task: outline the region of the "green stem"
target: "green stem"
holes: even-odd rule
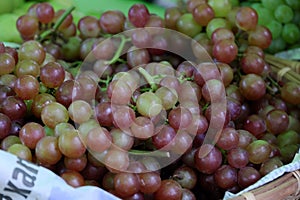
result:
[[[156,91],[157,90],[157,86],[154,80],[154,79],[144,68],[140,67],[139,66],[138,70],[143,76],[146,80],[150,86],[152,91]]]
[[[107,64],[112,64],[118,61],[119,61],[119,56],[120,58],[123,49],[127,41],[131,40],[130,39],[125,37],[125,36],[121,34],[119,37],[121,38],[121,41],[119,46],[113,57]]]
[[[44,40],[45,38],[55,32],[56,32],[59,27],[63,22],[68,15],[75,9],[75,6],[73,6],[69,8],[62,14],[54,25],[53,28],[48,30],[44,32],[40,35],[40,41]]]
[[[151,156],[159,157],[163,157],[167,158],[171,157],[170,153],[167,151],[149,151],[139,150],[131,149],[130,151],[129,149],[129,154],[139,156],[145,156],[145,154],[151,154]]]

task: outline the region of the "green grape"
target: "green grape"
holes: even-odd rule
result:
[[[295,10],[300,10],[300,1],[298,0],[285,0],[285,3]]]
[[[158,96],[151,92],[145,92],[139,96],[136,103],[137,109],[137,110],[141,115],[149,117],[153,117],[160,113],[161,112],[163,108],[161,99]]]
[[[265,50],[268,51],[268,52],[273,54],[284,50],[285,49],[287,45],[285,41],[284,41],[282,37],[278,37],[280,38],[273,39],[270,46],[269,45],[268,49]]]
[[[284,41],[290,44],[292,44],[296,42],[300,39],[300,31],[298,26],[294,24],[290,23],[283,25],[282,35],[282,39],[283,37]]]
[[[230,2],[233,8],[234,7],[239,6],[240,3],[239,0],[230,0]]]
[[[249,6],[256,10],[257,9],[263,8],[265,7],[261,4],[263,3],[254,3],[246,1],[247,2],[249,3],[248,7]]]
[[[274,10],[278,7],[277,6],[284,4],[284,0],[261,0],[263,6],[268,9],[270,10]]]
[[[208,24],[206,28],[206,30],[208,38],[211,38],[212,33],[217,29],[223,27],[221,28],[226,28],[231,29],[231,25],[229,21],[223,18],[215,18],[211,20]]]
[[[280,37],[282,30],[282,23],[281,23],[276,20],[273,20],[268,24],[265,26],[271,31],[272,35],[272,39],[276,39],[276,38]]]
[[[232,8],[231,1],[229,0],[208,0],[208,3],[213,9],[216,17],[226,17],[229,12],[230,12]]]
[[[279,22],[284,23],[290,22],[293,18],[294,13],[293,12],[292,8],[286,5],[280,5],[275,9],[274,14],[275,17]]]
[[[294,12],[294,16],[292,20],[292,24],[293,23],[300,27],[300,12]]]
[[[193,18],[193,17],[192,13],[188,13],[184,14],[178,19],[176,24],[177,30],[191,37],[193,37],[197,35],[197,34],[201,32],[202,28],[202,26],[197,23]]]
[[[258,15],[258,24],[261,25],[265,25],[270,23],[274,18],[272,11],[269,10],[269,9],[262,7],[253,7],[256,11]]]

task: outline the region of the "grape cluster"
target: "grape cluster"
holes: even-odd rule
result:
[[[274,76],[264,58],[264,50],[271,44],[271,34],[267,28],[258,24],[258,15],[252,7],[232,8],[228,1],[208,0],[189,0],[183,4],[184,12],[178,7],[166,9],[164,18],[151,13],[144,4],[133,4],[126,15],[116,10],[105,11],[99,18],[84,15],[75,26],[70,10],[55,12],[49,3],[34,4],[16,23],[24,41],[17,50],[0,44],[0,132],[1,148],[24,159],[51,169],[73,187],[88,185],[98,186],[123,199],[219,199],[228,191],[237,192],[252,184],[271,171],[291,161],[299,146],[300,86],[292,82],[276,82]]]
[[[272,53],[276,53],[283,50],[297,47],[299,43],[300,37],[300,31],[299,16],[300,5],[299,1],[295,0],[274,0],[276,1],[268,0],[262,0],[261,2],[251,3],[247,2],[248,6],[250,6],[255,9],[259,17],[258,24],[262,25],[266,25],[271,32],[273,39],[268,51]]]

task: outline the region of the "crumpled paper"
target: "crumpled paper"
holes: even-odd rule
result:
[[[95,200],[118,200],[120,199],[104,190],[98,187],[92,186],[85,186],[77,188],[74,188],[70,186],[60,177],[51,171],[45,168],[26,161],[19,158],[7,152],[0,150],[0,199],[3,200],[60,200],[80,200],[84,199]]]
[[[235,194],[234,194],[230,192],[226,192],[224,196],[223,200],[228,200],[230,199],[238,196],[249,191],[264,185],[278,178],[284,174],[285,173],[291,172],[300,169],[300,149],[297,154],[296,153],[292,162],[276,169],[271,172],[263,177],[258,181],[254,184]]]

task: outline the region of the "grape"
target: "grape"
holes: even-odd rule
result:
[[[171,127],[172,127],[177,130],[180,129],[187,128],[192,121],[192,113],[186,108],[182,107],[178,107],[171,110],[168,115],[168,121]]]
[[[62,155],[59,149],[58,144],[58,138],[53,136],[46,136],[42,138],[37,142],[35,149],[36,154],[35,154],[37,159],[39,163],[44,164],[54,165],[55,164],[61,159]]]
[[[240,91],[245,98],[249,100],[255,100],[259,99],[265,95],[266,91],[266,85],[264,81],[260,76],[253,74],[248,74],[244,76],[243,76],[239,84]]]
[[[62,23],[59,27],[59,30],[62,30],[70,26],[73,22],[73,16],[72,14],[68,14],[66,18],[64,19]],[[67,11],[63,9],[59,9],[61,10],[57,10],[55,13],[55,15],[53,21],[54,22],[56,22],[61,16],[62,15]]]
[[[27,15],[23,15],[19,17],[16,23],[17,28],[21,35],[26,38],[33,38],[36,33],[37,33],[39,24],[38,21],[38,19],[36,17]]]
[[[110,131],[110,132],[112,139],[112,143],[118,147],[119,147],[125,150],[129,150],[133,147],[134,143],[134,137],[130,135],[129,135],[127,131],[126,132],[120,129],[114,128]]]
[[[1,129],[0,133],[1,133],[0,137],[1,139],[6,138],[9,134],[11,129],[12,123],[11,119],[6,115],[2,113],[0,113],[0,131]]]
[[[215,15],[215,17],[226,17],[229,12],[232,8],[231,2],[228,0],[208,0],[208,4],[213,8]]]
[[[6,136],[1,142],[1,147],[0,145],[1,150],[7,151],[8,148],[14,144],[21,144],[21,141],[19,137],[15,135],[8,135],[10,136]]]
[[[165,150],[167,146],[167,145],[171,144],[171,142],[176,135],[175,129],[168,125],[163,125],[163,127],[160,127],[160,128],[152,138],[152,142],[154,146],[158,149],[164,148]]]
[[[283,164],[282,161],[278,158],[280,157],[274,157],[272,158],[271,158],[263,163],[262,164],[259,170],[260,174],[263,176],[280,167],[284,165]]]
[[[26,100],[33,99],[39,92],[40,86],[39,88],[39,83],[37,79],[31,75],[23,75],[16,80],[16,84],[14,89],[16,93],[21,99]]]
[[[234,187],[237,183],[237,170],[229,165],[223,165],[219,168],[218,168],[214,174],[214,177],[216,182],[218,186],[222,188],[227,189]]]
[[[136,27],[140,28],[145,26],[147,22],[150,17],[150,14],[148,8],[143,4],[135,4],[131,6],[128,11],[128,17],[130,22]]]
[[[241,168],[238,172],[238,183],[241,188],[245,188],[253,184],[261,178],[261,176],[259,172],[254,168],[249,166],[245,166],[247,167]]]
[[[149,53],[147,49],[137,49],[137,48],[133,46],[128,50],[126,58],[127,58],[127,61],[130,68],[134,68],[144,64],[146,64],[150,61],[150,57]]]
[[[295,10],[299,10],[300,9],[300,5],[298,1],[296,0],[285,0],[285,3]]]
[[[287,130],[289,131],[286,131],[282,133],[281,133],[277,136],[278,146],[281,147],[287,146],[290,145],[298,144],[299,140],[299,136],[296,134],[298,133],[292,130]]]
[[[104,163],[109,170],[113,172],[120,171],[118,172],[123,171],[127,170],[127,169],[129,165],[129,157],[128,152],[122,151],[124,150],[113,149],[109,149],[105,155],[104,159]]]
[[[18,53],[19,60],[25,60],[27,59],[35,61],[39,64],[42,64],[45,58],[46,53],[42,45],[37,41],[33,40],[31,40],[24,42],[20,47]]]
[[[183,188],[182,191],[182,198],[180,199],[185,200],[196,200],[196,196],[195,195],[191,190]]]
[[[111,146],[112,138],[109,132],[105,129],[100,127],[97,127],[90,130],[87,135],[84,139],[86,142],[86,144],[87,148],[88,148],[94,152],[96,152],[100,153],[106,150]]]
[[[226,150],[229,150],[234,148],[238,146],[239,138],[238,132],[235,129],[231,128],[224,128],[221,133],[219,138],[216,144],[219,148]]]
[[[121,105],[117,106],[113,105],[112,109],[113,117],[113,123],[115,127],[120,128],[126,130],[132,125],[135,119],[135,113],[133,109],[126,105]]]
[[[46,23],[50,23],[53,19],[55,15],[55,12],[53,6],[48,3],[44,2],[39,4],[36,6],[36,15],[40,22],[46,24]]]
[[[160,188],[161,184],[161,178],[158,173],[154,172],[144,172],[146,173],[142,173],[138,174],[139,181],[140,187],[140,191],[145,194],[150,194],[154,193]]]
[[[286,23],[290,22],[293,18],[294,13],[293,12],[292,8],[284,4],[280,4],[282,5],[278,5],[274,12],[275,19],[278,21],[282,23]]]
[[[190,37],[194,37],[199,33],[201,32],[202,28],[202,26],[197,23],[194,19],[192,14],[190,13],[186,13],[182,15],[181,15],[177,21],[176,24],[176,29],[182,33],[183,33],[189,36]]]
[[[281,133],[287,130],[289,123],[289,119],[288,115],[285,111],[277,109],[275,109],[271,111],[266,115],[266,124],[268,131],[276,135]]]
[[[243,125],[243,128],[248,131],[252,133],[255,137],[259,137],[261,135],[267,130],[266,123],[264,119],[258,115],[254,114],[253,114],[249,116],[248,116],[245,121]]]
[[[182,189],[180,185],[180,184],[175,181],[171,179],[167,179],[162,181],[161,180],[161,185],[159,189],[154,193],[154,198],[155,200],[164,199],[181,199],[182,197]]]
[[[257,46],[263,49],[265,49],[269,47],[271,43],[272,39],[272,35],[268,28],[264,27],[266,26],[257,25],[255,29],[249,33],[248,40],[249,45],[252,45]]]
[[[60,175],[63,180],[65,180],[66,183],[71,186],[77,188],[75,187],[79,187],[84,186],[84,177],[79,173],[75,171],[67,171],[61,174]]]
[[[100,31],[101,30],[99,25],[98,20],[96,17],[90,16],[85,16],[80,19],[78,23],[78,30],[79,30],[82,37],[84,38],[97,37],[99,35]]]
[[[82,100],[76,100],[72,102],[68,108],[68,112],[70,119],[72,119],[75,123],[79,123],[80,124],[88,120],[89,120],[93,113],[92,110],[91,105],[86,102]]]
[[[141,139],[146,139],[152,137],[154,134],[154,127],[155,129],[153,122],[149,118],[141,116],[140,116],[136,118],[135,119],[133,123],[130,128],[131,128],[131,131],[134,137]]]
[[[209,144],[205,144],[198,148],[198,149],[195,154],[195,164],[197,169],[201,172],[207,174],[211,174],[213,173],[221,166],[222,162],[222,155],[219,149]]]
[[[68,112],[66,108],[61,104],[57,102],[51,102],[43,107],[41,113],[41,118],[44,124],[51,128],[53,128],[58,124],[62,122],[68,122],[69,118]]]
[[[216,29],[212,34],[211,39],[213,42],[213,44],[217,44],[219,42],[223,40],[228,40],[226,39],[233,41],[234,41],[235,37],[232,31],[226,28],[221,28],[223,27]]]
[[[162,104],[162,102],[158,96],[151,92],[145,92],[139,96],[136,103],[137,107],[137,111],[142,115],[144,116],[151,117],[158,115],[161,111],[163,107]]]
[[[186,166],[184,166],[177,168],[174,172],[172,178],[177,181],[181,186],[183,188],[189,189],[193,189],[196,185],[197,181],[197,176],[195,171],[191,168]]]
[[[35,77],[38,77],[40,74],[40,67],[37,62],[36,62],[32,60],[23,60],[19,62],[18,62],[15,68],[14,72],[17,77],[19,77],[23,75],[31,75]]]
[[[124,25],[125,21],[125,17],[123,13],[119,11],[115,10],[109,10],[111,11],[106,11],[103,13],[102,14],[100,18],[99,23],[101,30],[106,33],[115,34],[122,32],[123,30]],[[139,12],[137,11],[135,10],[135,12]]]
[[[6,53],[1,53],[0,56],[0,75],[8,74],[14,71],[15,65],[16,64],[15,60],[10,54]]]
[[[287,24],[284,24],[281,35],[285,42],[289,43],[287,44],[292,44],[299,40],[300,36],[300,30],[298,26],[294,24],[290,23],[285,23]]]
[[[235,168],[241,168],[245,167],[248,163],[249,161],[249,157],[248,152],[244,149],[240,147],[235,147],[237,148],[233,148],[228,151],[227,158],[229,165],[230,165]]]
[[[264,7],[263,7],[261,3],[260,5],[262,6],[257,7],[252,7],[256,10],[258,17],[258,24],[260,25],[264,25],[269,24],[273,19],[274,21],[274,17],[272,11]],[[273,5],[275,5],[274,3]]]
[[[271,10],[275,10],[276,6],[277,8],[278,6],[283,4],[285,2],[282,0],[263,0],[261,1],[263,6],[268,9]]]
[[[35,117],[39,118],[41,117],[41,113],[44,106],[52,102],[54,102],[56,101],[55,97],[50,94],[46,93],[41,93],[34,97],[32,103],[31,107],[31,111]]]
[[[281,98],[285,101],[294,105],[296,105],[300,103],[300,87],[294,82],[286,82],[281,89]]]
[[[171,29],[176,30],[176,23],[178,19],[179,19],[182,14],[181,10],[177,7],[169,7],[165,9],[164,18],[165,23],[166,27],[166,28],[170,28]]]
[[[269,158],[271,151],[271,147],[269,143],[263,140],[255,140],[247,146],[246,150],[248,151],[249,157],[249,161],[255,164],[260,164],[264,162]]]
[[[46,136],[46,133],[44,127],[39,124],[35,122],[29,122],[31,123],[27,123],[20,129],[19,134],[20,141],[25,145],[31,149],[35,149],[37,142],[42,138]]]
[[[236,18],[236,23],[237,27],[245,31],[253,30],[256,28],[258,21],[258,16],[256,12],[253,8],[249,7],[242,7],[237,11]]]
[[[145,48],[150,46],[152,41],[152,37],[148,30],[147,29],[138,29],[134,31],[131,36],[131,40],[134,46],[135,46],[139,48]]]
[[[281,23],[276,20],[272,20],[270,23],[266,24],[266,26],[270,31],[272,35],[272,41],[273,43],[273,40],[279,38],[281,35],[283,27]],[[272,45],[272,43],[270,44]]]
[[[212,20],[215,16],[215,14],[213,9],[210,5],[205,3],[201,3],[193,9],[192,14],[195,21],[202,26],[207,26],[207,25],[211,19]]]
[[[214,43],[212,55],[216,58],[219,62],[230,63],[237,57],[238,52],[238,48],[235,42],[229,39],[225,40],[222,40],[215,44]]]
[[[27,110],[27,108],[25,102],[20,98],[16,96],[9,96],[1,103],[2,109],[1,107],[1,112],[6,115],[12,120],[15,120],[24,118],[26,114]]]
[[[119,173],[114,176],[114,187],[118,196],[122,197],[122,198],[131,196],[132,195],[138,192],[140,187],[139,182],[139,180],[136,174],[128,173]]]
[[[176,104],[178,100],[178,95],[175,89],[167,87],[160,87],[155,91],[155,95],[156,95],[161,99],[163,107],[166,110],[168,110],[174,107]],[[164,82],[159,83],[162,84],[164,84]]]
[[[231,25],[229,21],[223,18],[212,18],[214,19],[210,20],[206,27],[206,31],[208,38],[211,38],[212,33],[217,29],[220,28],[224,28],[231,29]]]
[[[29,148],[26,146],[25,145],[16,143],[16,144],[11,145],[7,150],[7,152],[8,152],[17,156],[20,158],[30,162],[32,161],[32,154]]]

